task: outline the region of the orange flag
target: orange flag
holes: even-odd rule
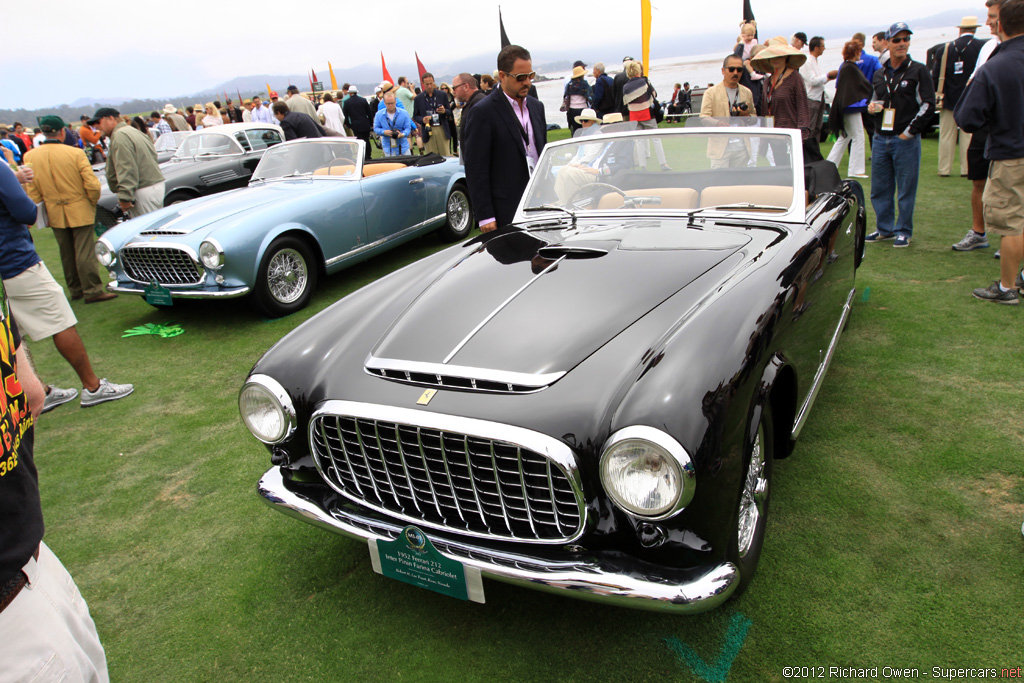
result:
[[[393,79],[389,73],[385,63],[383,53],[381,52],[382,73],[383,79],[388,81],[394,83]]]
[[[270,100],[271,96],[272,90],[268,82],[266,85],[268,96],[268,101]]]
[[[328,62],[330,75],[331,85],[331,90],[334,91],[338,90],[337,81],[330,62]]]

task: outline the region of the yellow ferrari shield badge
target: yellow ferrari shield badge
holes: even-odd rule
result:
[[[426,389],[417,401],[417,405],[427,405],[438,391],[434,389]]]

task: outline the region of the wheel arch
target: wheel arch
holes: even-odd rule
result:
[[[252,282],[256,281],[260,265],[269,247],[276,240],[282,237],[293,237],[300,240],[310,248],[316,261],[317,273],[319,277],[327,276],[324,252],[318,240],[311,230],[302,224],[294,223],[288,223],[280,225],[266,234],[260,245],[257,257],[253,265]]]
[[[776,459],[786,458],[792,453],[795,443],[791,436],[797,409],[797,383],[796,372],[782,354],[776,354],[768,363],[762,376],[761,384],[763,397],[762,401],[770,405],[773,419],[774,453]]]

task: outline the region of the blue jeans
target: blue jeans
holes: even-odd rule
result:
[[[896,135],[883,135],[876,133],[872,141],[871,180],[871,201],[876,217],[876,230],[886,236],[894,233],[911,238],[913,231],[913,219],[921,156],[921,140],[919,135],[903,141]],[[897,203],[899,215],[895,215]]]

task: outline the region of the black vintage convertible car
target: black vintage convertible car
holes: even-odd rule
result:
[[[806,421],[851,310],[865,227],[862,190],[824,161],[804,168],[797,131],[714,127],[726,122],[701,121],[713,127],[601,133],[547,145],[512,224],[426,258],[348,296],[290,333],[256,362],[239,395],[245,425],[268,447],[272,466],[257,486],[264,501],[287,514],[366,543],[374,569],[394,578],[462,597],[483,600],[481,576],[575,597],[646,609],[694,613],[714,607],[748,587],[762,552],[775,461],[789,455]],[[757,153],[768,146],[773,165]]]

